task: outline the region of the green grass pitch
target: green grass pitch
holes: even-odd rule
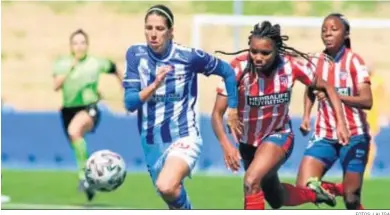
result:
[[[2,193],[11,197],[11,202],[2,205],[2,209],[26,209],[89,208],[114,208],[137,209],[165,209],[166,206],[156,193],[147,174],[138,174],[128,173],[125,183],[116,191],[109,193],[98,193],[95,199],[92,203],[87,203],[83,194],[77,192],[77,174],[73,172],[57,171],[31,171],[9,170],[2,170]],[[194,209],[241,209],[243,204],[242,181],[242,177],[236,176],[205,176],[197,174],[191,179],[186,180],[185,185],[192,201]],[[364,181],[363,196],[363,204],[368,209],[390,209],[390,193],[388,190],[390,183],[390,178],[386,179],[372,179]],[[317,207],[312,204],[307,204],[297,207],[285,207],[282,209],[316,209]],[[344,209],[342,199],[338,197],[338,203],[335,209]],[[283,181],[287,182],[294,183],[294,179],[284,178]],[[321,206],[321,209],[331,209],[325,206]]]

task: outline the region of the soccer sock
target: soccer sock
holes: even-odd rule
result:
[[[321,186],[325,189],[327,190],[332,194],[336,196],[343,196],[344,192],[343,185],[340,183],[338,184],[330,182],[324,181],[322,181],[322,185]]]
[[[307,188],[304,188],[296,187],[290,184],[284,183],[282,183],[283,186],[287,195],[283,204],[285,206],[295,206],[300,205],[306,203],[314,203],[316,200],[316,195],[314,191]]]
[[[185,190],[183,185],[182,184],[180,191],[180,193],[177,199],[173,201],[169,202],[167,200],[167,203],[169,207],[169,209],[183,209],[190,210],[192,206],[191,205],[189,198]]]
[[[85,178],[84,170],[85,168],[85,164],[88,158],[87,148],[85,140],[82,137],[81,139],[74,141],[72,141],[72,147],[74,151],[78,168],[79,172],[79,178],[80,180],[84,180]]]
[[[254,194],[246,195],[245,198],[244,209],[247,210],[264,210],[265,208],[264,195],[263,191],[261,191],[259,192]]]
[[[364,208],[362,204],[358,202],[345,202],[346,209],[351,210],[364,210]]]

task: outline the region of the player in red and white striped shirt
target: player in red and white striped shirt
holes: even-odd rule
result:
[[[325,18],[322,27],[322,39],[326,48],[323,54],[329,55],[334,59],[332,63],[327,62],[320,59],[314,61],[317,68],[316,75],[321,77],[331,85],[335,87],[339,94],[342,103],[342,108],[346,118],[344,119],[351,135],[350,141],[346,144],[340,142],[335,131],[337,122],[337,119],[329,101],[324,93],[320,92],[315,92],[319,98],[318,113],[313,136],[310,141],[309,145],[305,152],[305,156],[301,164],[297,182],[297,185],[304,186],[308,183],[318,183],[317,179],[322,177],[338,158],[340,161],[344,174],[344,179],[342,184],[335,184],[327,182],[322,182],[322,186],[334,194],[340,196],[344,196],[345,205],[347,209],[364,209],[360,203],[360,192],[363,179],[363,175],[368,158],[370,137],[364,109],[370,109],[372,105],[372,98],[370,84],[369,74],[364,62],[359,55],[351,51],[351,46],[349,37],[350,27],[348,21],[340,14],[331,14]],[[315,95],[310,89],[306,89],[304,119],[300,129],[305,133],[310,130],[310,111],[314,103]]]
[[[287,40],[287,36],[280,36],[280,25],[272,25],[268,21],[255,25],[250,37],[248,49],[234,53],[250,52],[236,58],[232,63],[237,75],[239,96],[239,117],[243,127],[241,134],[232,133],[239,142],[239,152],[229,141],[223,127],[223,116],[227,107],[226,91],[223,84],[217,88],[218,94],[212,116],[213,129],[222,146],[227,167],[234,171],[240,169],[240,158],[242,157],[246,172],[244,180],[245,190],[245,209],[264,209],[264,198],[274,209],[283,206],[294,206],[309,202],[318,203],[325,203],[332,206],[336,204],[334,197],[328,193],[320,186],[308,188],[299,188],[279,181],[277,172],[279,168],[289,157],[293,148],[294,138],[291,127],[289,112],[290,97],[294,83],[297,79],[306,85],[326,91],[336,111],[338,119],[344,118],[341,108],[341,103],[334,88],[329,86],[321,78],[316,78],[310,66],[299,62],[295,57],[299,56],[307,58],[308,56],[286,45],[283,41]],[[345,124],[341,123],[337,130],[340,139],[348,142],[348,134]]]

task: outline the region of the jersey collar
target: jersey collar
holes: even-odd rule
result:
[[[85,54],[85,56],[79,60],[79,62],[83,62],[84,61],[88,58],[88,54]],[[72,56],[71,54],[72,58],[76,58],[75,57],[72,53]]]
[[[156,53],[148,46],[147,47],[147,48],[149,55],[157,60],[163,61],[161,60],[163,60],[169,56],[171,52],[173,44],[172,40],[169,40],[167,44],[164,52],[160,54]]]
[[[337,61],[341,60],[341,59],[345,52],[346,48],[345,46],[342,46],[338,52],[337,53],[335,57],[335,61],[337,62]]]
[[[347,49],[345,45],[343,45],[339,50],[334,58],[334,61],[337,62],[341,60],[346,50]],[[326,53],[326,49],[324,52]]]

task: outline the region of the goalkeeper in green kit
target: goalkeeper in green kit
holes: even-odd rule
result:
[[[54,91],[62,90],[62,98],[63,102],[61,112],[61,116],[65,133],[69,140],[74,151],[79,171],[79,190],[85,193],[90,202],[93,198],[95,193],[85,180],[84,171],[86,161],[88,158],[87,148],[84,136],[87,132],[93,132],[99,121],[100,113],[97,104],[100,99],[100,95],[98,91],[99,74],[103,73],[116,74],[121,84],[121,76],[115,65],[112,61],[91,56],[87,54],[88,44],[88,35],[81,29],[72,33],[70,37],[70,43],[71,55],[59,58],[55,63],[54,68]]]

